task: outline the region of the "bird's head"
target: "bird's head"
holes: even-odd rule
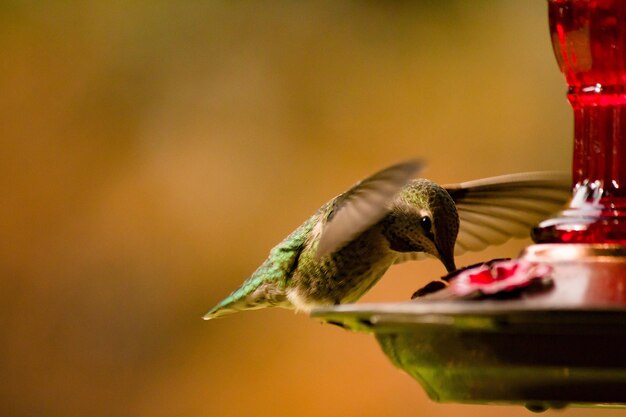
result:
[[[395,199],[389,213],[383,221],[383,232],[390,244],[391,249],[400,252],[423,252],[439,258],[449,272],[456,270],[454,259],[454,248],[459,226],[459,219],[454,201],[445,189],[428,180],[418,179],[410,182],[405,186]]]

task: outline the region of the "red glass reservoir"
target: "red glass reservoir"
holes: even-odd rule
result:
[[[568,99],[574,111],[573,197],[568,208],[560,213],[559,217],[544,221],[532,232],[536,242],[603,243],[613,243],[626,244],[626,65],[626,0],[549,0],[549,20],[553,48],[560,68],[565,76],[568,86]]]

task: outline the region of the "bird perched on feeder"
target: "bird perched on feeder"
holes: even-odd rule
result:
[[[356,301],[374,285],[391,265],[413,259],[420,259],[429,255],[439,259],[450,273],[456,268],[454,256],[464,252],[481,250],[490,245],[502,243],[512,237],[527,237],[531,228],[538,222],[559,209],[569,199],[571,190],[569,178],[561,174],[541,172],[514,174],[443,186],[426,179],[412,179],[422,170],[423,162],[416,160],[394,165],[376,173],[329,201],[293,232],[271,250],[267,259],[239,288],[206,313],[206,320],[239,311],[272,307],[283,307],[308,312],[315,307]]]

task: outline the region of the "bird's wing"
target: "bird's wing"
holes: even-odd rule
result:
[[[571,196],[571,181],[569,176],[562,173],[548,172],[532,172],[494,177],[444,186],[455,202],[460,220],[459,232],[455,247],[455,255],[470,251],[479,251],[491,245],[501,244],[513,237],[529,237],[531,228],[561,208]]]
[[[406,183],[418,173],[423,167],[424,163],[418,160],[413,160],[394,165],[376,173],[358,183],[350,189],[336,198],[322,230],[316,256],[320,257],[334,252],[340,249],[370,227],[382,219],[389,210],[389,204]]]
[[[569,175],[553,172],[532,172],[494,177],[443,186],[455,202],[460,220],[459,231],[455,246],[455,256],[468,251],[479,251],[489,246],[501,244],[514,237],[529,237],[531,228],[537,225],[542,220],[559,210],[571,196],[571,181]],[[424,254],[412,252],[403,254],[394,263],[424,259]]]

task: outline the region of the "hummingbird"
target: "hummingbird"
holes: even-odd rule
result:
[[[467,251],[479,251],[491,245],[500,244],[513,237],[528,237],[532,227],[563,206],[571,195],[570,179],[562,174],[550,172],[536,172],[507,175],[441,186],[427,179],[414,179],[424,166],[422,160],[411,160],[390,166],[368,177],[324,204],[300,226],[271,250],[268,257],[243,284],[204,315],[205,320],[244,310],[279,307],[309,312],[316,307],[355,302],[371,288],[393,264],[430,257],[437,258],[450,273],[456,269],[455,256]]]

